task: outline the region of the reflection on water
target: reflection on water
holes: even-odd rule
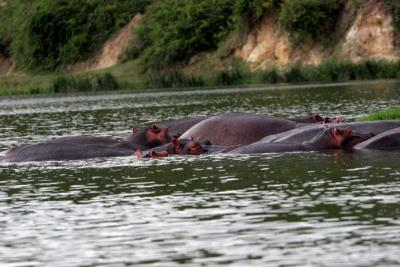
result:
[[[331,152],[327,153],[294,153],[253,156],[228,156],[220,155],[136,161],[134,157],[63,162],[0,164],[0,266],[176,266],[182,264],[190,266],[294,266],[398,266],[400,262],[398,251],[400,240],[400,179],[399,152],[362,152],[356,153]],[[400,103],[398,83],[377,83],[370,85],[302,89],[238,91],[230,93],[223,90],[219,93],[173,94],[122,95],[66,98],[14,99],[6,101],[7,107],[0,106],[0,137],[2,150],[12,143],[28,143],[60,135],[89,133],[95,135],[108,135],[118,137],[129,132],[129,127],[155,121],[201,114],[206,115],[226,111],[245,111],[288,116],[311,112],[338,114],[351,118]]]

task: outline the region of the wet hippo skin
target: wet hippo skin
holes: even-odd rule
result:
[[[133,154],[138,148],[143,149],[147,149],[162,145],[171,141],[167,128],[164,128],[153,125],[154,126],[145,127],[138,131],[133,138],[128,141],[125,140],[119,141],[107,138],[83,136],[79,137],[64,137],[21,147],[14,147],[7,151],[2,161],[13,162],[36,161],[61,160],[75,160],[102,157],[109,157],[128,156]]]
[[[361,136],[350,129],[341,130],[335,127],[325,128],[319,131],[317,135],[309,141],[307,141],[300,143],[281,142],[279,143],[255,143],[245,146],[240,147],[231,151],[230,153],[235,154],[247,154],[270,153],[283,152],[306,151],[314,151],[332,149],[343,149],[345,146],[345,144],[355,138],[363,138],[363,140],[367,140]]]
[[[168,128],[171,136],[181,135],[182,134],[198,123],[208,118],[209,117],[195,117],[193,118],[188,118],[173,120],[158,123],[158,125],[163,126]]]
[[[241,113],[227,113],[205,119],[194,126],[184,133],[182,134],[181,138],[185,139],[189,139],[192,137],[196,140],[207,139],[214,145],[229,146],[244,145],[252,143],[268,135],[274,134],[290,130],[296,127],[296,123],[292,121],[264,115]]]
[[[311,140],[318,132],[326,126],[318,124],[315,124],[293,129],[286,132],[280,133],[275,135],[271,135],[260,139],[257,143],[284,142],[289,142],[300,143]],[[327,124],[329,127],[333,125],[341,129],[350,128],[359,133],[377,135],[381,133],[395,128],[400,127],[400,121],[374,121],[372,122],[355,122],[347,123],[331,124]]]
[[[354,149],[359,150],[400,150],[400,127],[387,131],[386,131],[355,146]]]

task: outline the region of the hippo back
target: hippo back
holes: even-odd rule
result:
[[[227,113],[205,119],[194,126],[184,133],[180,138],[186,138],[188,139],[192,137],[197,140],[208,139],[214,145],[230,146],[241,145],[246,145],[254,142],[268,135],[274,134],[290,130],[296,127],[296,123],[288,120],[265,115],[241,113]]]
[[[2,160],[8,162],[42,161],[55,160],[74,160],[87,159],[101,157],[107,157],[130,156],[135,152],[132,150],[109,146],[89,144],[60,143],[38,143],[40,144],[29,145],[15,149],[6,155]]]
[[[383,150],[399,150],[400,148],[400,127],[387,131],[386,131],[367,140],[355,146],[354,149],[363,150],[361,149]]]
[[[157,123],[161,126],[163,126],[168,127],[169,131],[169,132],[172,136],[181,134],[185,132],[198,123],[202,121],[208,117],[195,117],[193,118],[187,118],[174,120],[163,122]]]

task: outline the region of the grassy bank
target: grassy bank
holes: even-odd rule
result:
[[[131,90],[162,89],[186,87],[223,86],[254,84],[294,83],[317,82],[337,82],[359,80],[388,79],[396,79],[400,77],[400,63],[366,61],[358,63],[327,61],[318,66],[294,66],[281,70],[275,69],[251,71],[246,63],[239,61],[231,61],[226,68],[216,67],[207,67],[209,62],[200,63],[196,68],[190,67],[152,72],[139,72],[138,61],[130,61],[110,68],[81,74],[52,73],[48,74],[44,73],[26,74],[16,73],[6,76],[0,76],[0,95],[56,93],[90,92],[116,90]]]
[[[400,120],[400,108],[390,108],[385,110],[379,111],[359,120],[360,121],[370,121],[389,120]]]

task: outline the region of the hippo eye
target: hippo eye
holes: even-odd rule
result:
[[[352,135],[353,133],[353,132],[351,129],[347,129],[347,134]]]

